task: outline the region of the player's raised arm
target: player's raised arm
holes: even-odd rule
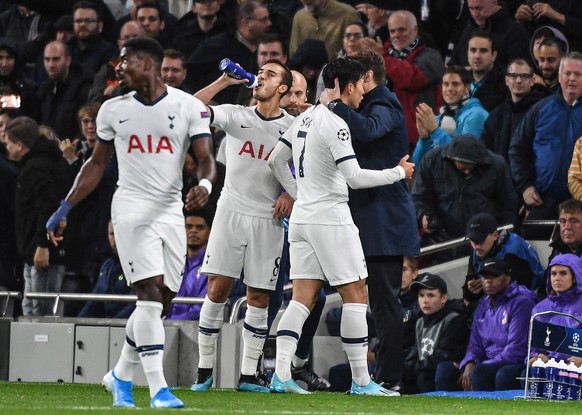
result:
[[[212,98],[221,91],[229,86],[234,85],[242,84],[248,82],[246,79],[241,79],[241,80],[230,77],[225,74],[223,74],[213,82],[207,86],[201,89],[194,94],[194,96],[202,101],[207,106],[212,99]]]
[[[53,245],[57,246],[59,241],[63,239],[62,235],[67,223],[67,215],[74,206],[88,196],[98,185],[103,175],[108,162],[110,160],[113,150],[113,145],[109,143],[105,143],[97,141],[91,157],[83,165],[77,176],[71,189],[68,194],[59,207],[48,220],[46,225],[47,235]]]

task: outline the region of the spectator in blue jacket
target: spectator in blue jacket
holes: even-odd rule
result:
[[[444,71],[442,82],[442,92],[445,105],[439,110],[439,115],[435,116],[431,107],[425,103],[418,104],[416,111],[416,123],[420,138],[414,151],[413,158],[415,164],[419,165],[422,158],[432,148],[446,146],[454,137],[464,134],[471,134],[476,138],[480,138],[484,128],[484,123],[488,116],[488,112],[483,107],[478,99],[470,97],[470,89],[472,81],[472,76],[465,68],[458,66],[451,66]]]
[[[579,257],[573,254],[564,254],[554,257],[549,266],[549,270],[547,274],[547,298],[538,303],[532,310],[532,314],[548,311],[553,311],[572,315],[578,319],[582,319],[582,262]],[[571,318],[556,314],[546,314],[536,318],[537,321],[568,327],[581,328],[581,325]],[[557,361],[562,360],[569,361],[571,356],[555,352],[549,352],[537,349],[532,349],[530,356],[530,364],[539,357],[546,363],[550,357],[554,357]],[[580,363],[580,357],[572,360]]]
[[[527,352],[528,327],[532,309],[538,300],[531,291],[511,280],[509,265],[502,260],[494,258],[485,262],[478,275],[482,279],[485,296],[481,299],[475,312],[469,342],[465,356],[461,362],[443,362],[438,365],[436,376],[436,389],[446,391],[461,390],[473,390],[486,391],[520,389],[520,383],[517,379],[522,373]]]
[[[467,275],[463,289],[463,297],[467,303],[476,303],[478,299],[482,297],[482,280],[471,277],[478,274],[484,264],[493,258],[502,259],[510,265],[511,270],[510,275],[512,280],[532,290],[538,287],[544,275],[544,268],[535,249],[526,241],[517,234],[504,230],[498,231],[498,223],[494,216],[488,213],[479,213],[472,217],[467,224],[466,235],[470,242],[472,248],[472,252],[469,257],[469,262]]]
[[[94,294],[114,294],[119,295],[134,294],[133,290],[128,284],[123,272],[117,252],[115,237],[111,220],[108,225],[108,233],[109,243],[112,251],[112,255],[102,263],[97,282],[92,292]],[[135,307],[135,302],[92,301],[88,301],[78,314],[78,317],[111,318],[129,318]]]
[[[582,100],[578,99],[582,96],[582,53],[572,52],[562,58],[559,73],[560,90],[532,106],[512,136],[509,152],[509,158],[512,175],[517,189],[523,196],[524,203],[529,212],[527,218],[531,220],[558,220],[558,205],[570,197],[567,185],[567,176],[576,140],[582,135]],[[549,237],[549,231],[532,232],[527,228],[523,230],[525,239],[543,239]]]
[[[209,208],[201,208],[203,209],[186,211],[185,218],[187,238],[187,254],[185,267],[182,282],[176,297],[204,298],[208,288],[208,279],[206,275],[201,273],[200,270],[204,257],[209,236],[212,225],[214,214]],[[173,320],[198,320],[202,304],[184,304],[174,303],[171,308],[166,319]]]

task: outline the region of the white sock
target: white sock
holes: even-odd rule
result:
[[[165,333],[161,315],[163,308],[162,304],[154,301],[146,301],[138,300],[136,303],[134,327],[135,342],[148,383],[151,398],[162,388],[167,386],[163,371],[163,360],[165,337]]]
[[[370,380],[367,363],[368,328],[366,318],[367,305],[358,303],[345,303],[342,308],[342,314],[340,332],[343,347],[347,355],[350,365],[353,379],[356,384],[360,386],[367,386]]]
[[[247,309],[242,332],[243,344],[243,351],[241,369],[241,374],[246,375],[255,375],[257,370],[258,361],[262,353],[264,344],[268,333],[268,327],[267,323],[268,315],[268,309],[255,307],[248,305]]]
[[[292,363],[293,367],[298,368],[302,368],[306,364],[308,359],[306,358],[300,358],[296,355],[295,354],[292,358]]]
[[[298,339],[300,338],[303,326],[310,313],[309,309],[304,305],[297,301],[291,300],[281,319],[277,328],[276,353],[276,364],[275,371],[279,379],[284,382],[291,379],[291,368],[292,358],[296,352]]]
[[[130,316],[126,324],[126,338],[122,348],[120,357],[114,368],[115,376],[119,379],[125,381],[131,381],[134,375],[135,369],[140,362],[140,358],[136,350],[136,346],[134,338],[134,332],[135,310]]]
[[[222,326],[224,318],[224,313],[225,303],[216,303],[212,301],[206,296],[200,312],[198,341],[199,345],[199,361],[198,368],[213,369],[216,346],[216,342]]]

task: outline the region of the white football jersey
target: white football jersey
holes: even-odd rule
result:
[[[302,224],[339,225],[354,223],[348,205],[348,188],[345,180],[338,168],[339,163],[356,157],[352,146],[350,131],[345,121],[321,105],[316,105],[299,115],[286,134],[283,139],[291,143],[297,183],[297,197],[289,222]]]
[[[254,107],[245,107],[237,105],[226,104],[211,107],[212,125],[219,127],[227,133],[221,145],[225,146],[226,164],[226,173],[225,182],[217,205],[238,213],[258,217],[271,218],[273,214],[273,205],[281,193],[282,188],[268,166],[267,162],[272,151],[280,138],[295,119],[283,110],[281,115],[274,118],[266,119]]]
[[[118,188],[116,192],[116,201],[137,214],[157,218],[165,212],[171,212],[172,222],[180,220],[183,224],[181,192],[183,184],[182,172],[186,153],[194,138],[210,135],[208,110],[200,100],[182,91],[168,86],[166,93],[153,103],[144,103],[134,92],[108,100],[101,107],[97,116],[97,135],[101,141],[114,142],[119,168]]]

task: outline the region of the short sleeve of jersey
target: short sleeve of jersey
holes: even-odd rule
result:
[[[106,141],[114,141],[115,133],[112,122],[111,123],[113,111],[111,109],[115,102],[116,101],[106,101],[100,108],[98,112],[96,120],[97,130],[97,135],[101,140]]]
[[[211,107],[213,115],[212,126],[216,126],[222,128],[220,129],[225,129],[231,121],[233,112],[234,112],[243,108],[242,106],[229,104],[224,104],[220,105]]]
[[[211,135],[209,127],[210,123],[210,118],[208,110],[204,104],[198,99],[192,96],[191,99],[192,101],[190,113],[192,116],[188,131],[190,137],[194,137],[202,135]]]
[[[346,123],[340,118],[336,116],[332,116],[333,118],[330,123],[326,125],[326,130],[323,136],[326,137],[327,143],[334,160],[338,163],[346,159],[353,158],[355,157],[355,153],[353,149],[350,131]]]

